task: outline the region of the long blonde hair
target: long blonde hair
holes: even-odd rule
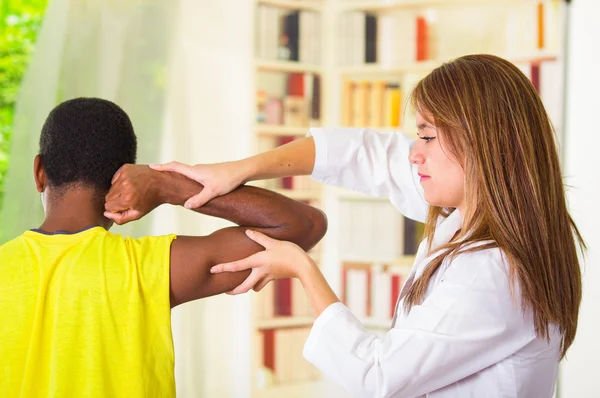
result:
[[[557,325],[562,335],[561,358],[575,338],[582,287],[577,245],[583,252],[585,244],[567,209],[554,130],[540,98],[531,82],[516,66],[507,61],[493,55],[468,55],[440,66],[418,83],[412,94],[411,104],[435,125],[442,136],[444,147],[459,161],[466,174],[465,192],[467,207],[461,233],[464,239],[454,240],[439,249],[437,256],[428,264],[424,273],[412,286],[405,299],[406,310],[423,301],[428,282],[447,256],[497,247],[503,251],[510,265],[511,288],[515,281],[519,283],[522,309],[532,309],[536,334],[549,339],[550,324]],[[425,235],[431,245],[439,217],[446,217],[454,210],[431,206],[425,228]]]

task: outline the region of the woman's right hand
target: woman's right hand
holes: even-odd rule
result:
[[[150,165],[153,170],[162,171],[167,171],[179,173],[202,184],[204,187],[201,192],[187,200],[184,205],[186,208],[191,209],[200,207],[212,199],[218,196],[224,195],[232,191],[245,182],[245,177],[243,167],[241,167],[234,162],[228,162],[212,164],[200,164],[193,166],[177,162],[169,162],[171,163]]]

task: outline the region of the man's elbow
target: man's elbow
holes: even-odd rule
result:
[[[311,215],[310,213],[307,231],[305,237],[300,245],[303,249],[307,251],[314,247],[324,236],[326,234],[328,226],[327,218],[324,212],[316,208],[312,208]]]

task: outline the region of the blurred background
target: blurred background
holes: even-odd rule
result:
[[[130,115],[138,136],[139,164],[174,160],[194,164],[238,159],[303,137],[311,127],[372,127],[382,132],[398,131],[415,136],[414,111],[408,105],[409,92],[419,80],[442,62],[470,53],[492,53],[516,63],[538,90],[556,128],[571,211],[589,247],[584,263],[584,296],[576,340],[562,364],[556,396],[562,398],[599,397],[600,329],[599,215],[595,205],[600,189],[596,160],[600,143],[595,115],[600,104],[600,48],[600,3],[596,0],[293,0],[221,0],[217,2],[191,0],[1,0],[0,9],[0,244],[41,223],[43,212],[31,173],[41,127],[51,108],[66,99],[82,96],[107,98],[117,103]],[[181,397],[352,397],[324,378],[300,354],[314,318],[301,288],[295,281],[281,280],[255,295],[213,297],[174,309],[172,319],[176,356],[177,393]],[[327,236],[311,253],[342,300],[362,319],[367,329],[382,335],[390,326],[394,301],[410,268],[423,226],[399,215],[388,202],[347,191],[322,186],[304,177],[267,181],[260,185],[324,209],[330,221]],[[228,224],[223,221],[192,214],[182,209],[163,206],[141,221],[114,229],[121,234],[207,234]]]

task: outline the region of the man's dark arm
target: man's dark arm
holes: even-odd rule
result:
[[[260,231],[276,239],[292,241],[308,251],[324,236],[327,227],[326,218],[320,210],[270,191],[254,187],[242,186],[228,194],[215,198],[195,211],[205,214],[226,219],[241,226],[219,230],[210,235],[197,237],[181,236],[174,241],[171,248],[171,303],[172,307],[188,301],[228,291],[239,285],[249,275],[248,271],[232,274],[212,274],[208,271],[215,264],[242,259],[263,249],[245,235],[244,231],[249,228]],[[126,165],[116,173],[111,190],[107,196],[106,210],[112,212],[119,212],[122,217],[114,220],[120,224],[140,218],[161,204],[182,205],[190,197],[198,193],[203,188],[200,184],[179,174],[154,171],[145,166]]]

